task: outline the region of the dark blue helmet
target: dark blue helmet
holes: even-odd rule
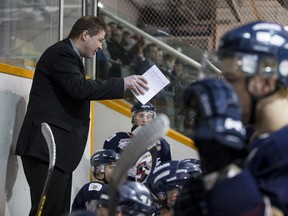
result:
[[[193,158],[185,158],[187,159],[183,159],[180,161],[185,161],[190,162],[194,164],[199,167],[200,171],[201,169],[201,160]]]
[[[244,25],[226,33],[221,39],[217,52],[217,54],[220,58],[231,57],[236,58],[242,71],[249,76],[259,73],[263,74],[264,76],[277,75],[279,80],[287,86],[288,84],[288,26],[281,25],[276,23],[264,21],[257,21]]]
[[[151,194],[147,187],[142,183],[133,181],[127,181],[120,187],[119,192],[119,196],[118,209],[120,209],[123,214],[127,215],[132,216],[140,214],[141,215],[150,215],[155,211],[155,207],[153,203],[153,199]]]
[[[156,118],[156,107],[152,104],[148,102],[149,103],[143,104],[142,103],[138,101],[139,102],[134,103],[134,104],[131,109],[132,117],[132,124],[134,124],[134,119],[135,115],[139,112],[144,112],[144,111],[152,113],[152,119]]]
[[[199,164],[196,164],[189,159],[182,160],[174,160],[163,163],[156,167],[152,174],[148,177],[147,184],[148,187],[152,193],[154,197],[161,206],[166,206],[167,194],[169,190],[175,189],[179,189],[180,192],[183,186],[187,180],[191,177],[195,177],[201,176],[202,172]]]
[[[239,103],[238,98],[232,86],[227,81],[215,78],[208,78],[192,83],[189,87],[185,89],[183,97],[185,106],[189,107],[196,112],[194,124],[195,122],[192,138],[196,144],[199,142],[207,141],[212,143],[215,142],[238,150],[246,148],[244,146],[246,133],[242,121],[242,110]]]
[[[143,104],[142,103],[138,101],[139,102],[134,103],[134,104],[131,109],[131,112],[135,112],[136,110],[136,112],[145,111],[151,111],[156,112],[156,107],[152,104],[148,102],[149,103]]]
[[[92,168],[92,170],[94,177],[99,173],[96,172],[104,172],[105,166],[107,164],[116,164],[116,163],[119,158],[119,154],[113,150],[111,149],[103,149],[98,151],[93,154],[90,160],[90,164]]]

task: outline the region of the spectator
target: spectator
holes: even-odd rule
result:
[[[132,45],[132,42],[130,37],[131,35],[129,31],[124,30],[122,38],[122,39],[120,44],[128,53]]]
[[[112,66],[113,62],[111,59],[111,57],[109,52],[107,49],[107,41],[110,41],[111,33],[111,28],[108,24],[106,27],[106,29],[105,40],[103,41],[102,50],[99,50],[96,54],[96,73],[97,73],[95,77],[100,80],[105,80],[110,78],[110,69]]]
[[[183,77],[183,64],[181,61],[177,60],[176,59],[175,64],[173,70],[172,70],[170,78],[171,78],[170,82],[171,89],[175,96],[174,95],[174,100],[176,103],[177,104],[182,102],[182,90],[186,87],[185,84]]]
[[[176,58],[176,57],[170,54],[166,54],[164,57],[164,61],[162,66],[161,69],[164,74],[168,77],[171,77],[172,73],[172,72],[174,69]]]
[[[162,68],[163,67],[164,59],[163,60],[164,56],[163,51],[161,48],[158,48],[157,59],[156,64],[158,68]]]
[[[112,21],[111,20],[108,24],[110,27],[112,32],[115,28],[116,30],[118,25],[116,24],[118,23],[116,23]]]
[[[128,52],[129,59],[131,59],[131,63],[130,66],[131,66],[133,71],[136,71],[136,69],[141,62],[145,60],[145,59],[144,55],[143,50],[145,46],[145,39],[141,36],[136,34],[132,36],[132,39],[136,40],[135,41],[135,42],[131,47]]]
[[[112,33],[109,41],[107,41],[107,50],[109,51],[111,58],[111,59],[113,62],[119,64],[117,65],[113,65],[113,66],[110,71],[110,76],[113,77],[122,77],[122,68],[124,67],[128,67],[131,61],[129,58],[128,53],[121,45],[122,37],[122,31],[118,28],[116,28],[111,30]]]
[[[144,73],[151,67],[157,63],[158,48],[156,44],[152,43],[148,44],[147,44],[144,49],[143,52],[145,59],[145,60],[140,63],[136,70],[136,74],[141,75]]]

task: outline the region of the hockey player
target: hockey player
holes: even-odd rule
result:
[[[199,160],[190,158],[188,159],[178,160],[174,160],[162,163],[157,167],[149,177],[147,181],[147,186],[152,193],[157,203],[158,203],[159,215],[163,216],[166,215],[172,215],[171,211],[182,188],[184,184],[188,179],[200,176],[202,173],[199,162]]]
[[[72,207],[72,211],[83,209],[94,209],[93,205],[95,204],[94,200],[96,200],[98,192],[106,188],[113,170],[120,155],[113,150],[109,149],[103,149],[94,153],[90,160],[91,167],[92,171],[95,181],[85,184],[80,190],[77,194],[73,202]]]
[[[104,188],[97,193],[96,201],[95,210],[98,216],[109,216],[109,210],[108,206],[109,198],[109,186],[107,185],[108,186]]]
[[[270,198],[274,211],[288,216],[288,147],[287,143],[288,137],[288,73],[288,26],[286,26],[275,23],[263,21],[257,21],[242,26],[228,32],[221,38],[220,44],[217,53],[220,59],[223,75],[233,86],[237,93],[244,111],[243,116],[246,123],[253,125],[254,133],[250,138],[250,154],[248,158],[248,167],[255,178],[262,193]]]
[[[151,192],[149,190],[143,183],[139,182],[126,180],[120,187],[116,195],[117,199],[115,201],[117,202],[116,206],[116,210],[115,214],[118,216],[132,216],[139,215],[143,216],[147,215],[148,216],[152,215],[156,209]],[[107,216],[112,214],[109,208],[110,197],[109,190],[109,184],[105,189],[98,192],[97,194],[96,207],[96,211],[98,216]]]
[[[133,181],[125,181],[123,185],[120,187],[119,194],[119,199],[117,211],[122,216],[135,216],[139,215],[144,216],[148,216],[152,215],[155,210],[155,206],[153,202],[153,198],[151,193],[147,187],[142,183]]]
[[[133,133],[137,132],[137,127],[146,125],[153,119],[156,117],[156,109],[154,105],[150,103],[142,104],[140,102],[136,102],[131,109],[132,118],[131,116],[132,126],[131,132],[119,132],[114,134],[105,140],[103,147],[105,149],[112,149],[119,153],[124,149],[131,140]],[[162,162],[169,161],[171,160],[171,155],[170,146],[168,142],[163,138],[157,142],[155,147],[151,148],[149,152],[145,153],[138,161],[135,166],[131,168],[128,174],[128,180],[134,180],[145,183],[147,177],[153,168],[158,165]]]
[[[245,132],[244,127],[241,121],[241,111],[237,96],[232,87],[227,81],[216,78],[209,78],[192,83],[184,92],[184,103],[188,107],[195,113],[194,127],[192,137],[198,149],[203,173],[201,177],[197,178],[191,178],[187,181],[182,190],[180,195],[177,199],[174,208],[175,212],[175,216],[191,215],[196,216],[238,216],[242,215],[257,216],[265,216],[265,203],[254,179],[249,171],[241,169],[246,158],[247,152],[245,141]]]

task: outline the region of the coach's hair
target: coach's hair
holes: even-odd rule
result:
[[[105,31],[106,33],[106,24],[101,16],[83,16],[76,21],[71,30],[68,36],[69,38],[74,39],[78,37],[82,34],[82,32],[86,30],[88,31],[90,36],[98,35],[97,34],[101,31]]]

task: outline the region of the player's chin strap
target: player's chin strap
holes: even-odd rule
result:
[[[266,98],[272,95],[279,90],[280,86],[278,85],[276,85],[275,89],[272,91],[264,95],[260,96],[253,95],[248,89],[248,85],[251,78],[252,77],[246,77],[245,83],[246,82],[245,86],[249,96],[250,96],[251,102],[251,109],[250,118],[248,122],[248,124],[253,124],[255,122],[256,116],[256,106],[258,102],[259,101],[264,98]]]

